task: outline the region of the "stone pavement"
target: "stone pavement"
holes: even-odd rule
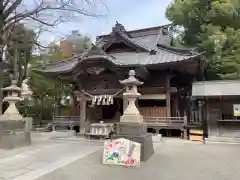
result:
[[[141,167],[137,168],[126,168],[122,167],[101,165],[101,155],[102,151],[98,151],[71,164],[56,170],[53,172],[43,176],[36,180],[125,180],[129,179],[134,180],[194,180],[240,180],[240,145],[210,144],[205,145],[198,143],[194,143],[186,141],[171,139],[163,139],[163,142],[158,146],[154,155],[146,162],[141,162]]]
[[[33,145],[20,148],[12,150],[0,150],[0,180],[32,180],[40,177],[57,169],[67,165],[98,150],[102,147],[102,143],[100,143],[85,141],[80,138],[72,140],[63,139],[59,140],[50,139],[46,136],[43,136],[40,134],[33,133]]]

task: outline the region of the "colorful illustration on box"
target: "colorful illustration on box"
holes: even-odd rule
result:
[[[140,166],[140,156],[141,144],[136,142],[135,142],[122,138],[115,140],[106,140],[104,143],[104,149],[103,153],[102,162],[104,164],[114,165],[118,165],[130,167]]]

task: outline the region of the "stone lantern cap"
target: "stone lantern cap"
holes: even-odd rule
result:
[[[119,82],[124,85],[129,86],[133,86],[134,85],[138,86],[143,84],[143,82],[139,81],[136,77],[135,78],[136,74],[135,70],[131,70],[129,71],[129,75],[128,79],[122,80],[123,81],[120,80]]]
[[[4,88],[3,87],[3,91],[13,91],[20,92],[21,90],[22,89],[18,87],[15,82],[12,82],[12,85],[8,87]]]

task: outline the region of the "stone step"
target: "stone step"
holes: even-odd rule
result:
[[[240,144],[240,137],[235,137],[219,136],[215,136],[217,137],[213,137],[205,138],[205,143],[219,143],[234,144]]]

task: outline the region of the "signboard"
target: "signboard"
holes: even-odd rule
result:
[[[233,106],[234,116],[240,116],[240,104],[234,104]]]
[[[122,138],[115,140],[105,140],[104,144],[104,148],[102,160],[102,164],[115,165],[125,166],[130,167],[139,167],[140,165],[140,158],[141,144],[136,142],[135,142]]]

